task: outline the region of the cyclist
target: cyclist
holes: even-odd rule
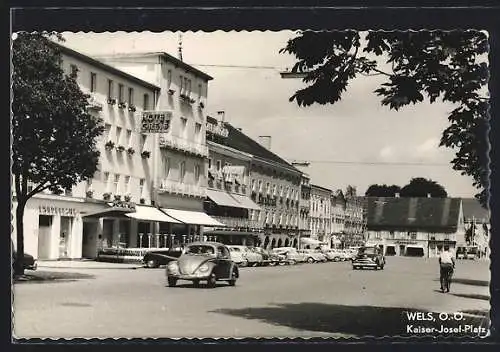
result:
[[[449,246],[444,246],[444,250],[440,254],[439,258],[440,270],[440,276],[441,292],[449,292],[451,278],[455,267],[455,260],[452,253],[451,254],[449,250]]]

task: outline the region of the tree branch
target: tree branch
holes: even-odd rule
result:
[[[39,193],[48,188],[49,188],[50,185],[46,184],[47,182],[48,181],[44,181],[43,183],[37,185],[32,191],[27,194],[26,198],[28,199],[35,195],[35,194]]]

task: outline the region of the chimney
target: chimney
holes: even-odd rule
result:
[[[225,111],[220,110],[222,111],[217,111],[217,113],[221,122],[225,122]]]
[[[400,197],[400,193],[398,192],[396,193],[395,194],[395,198],[399,198]]]
[[[271,150],[271,136],[267,135],[261,135],[263,136],[259,136],[259,143],[266,148],[266,149]]]

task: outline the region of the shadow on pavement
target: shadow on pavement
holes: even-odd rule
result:
[[[223,282],[217,282],[216,286],[213,288],[209,287],[206,283],[201,283],[197,286],[196,286],[192,283],[179,283],[174,287],[169,287],[167,283],[164,287],[171,289],[182,288],[187,289],[185,288],[198,289],[210,289],[212,290],[216,288],[223,287],[229,287],[231,286],[227,283]]]
[[[488,287],[490,286],[490,282],[489,281],[481,280],[468,279],[458,278],[452,278],[452,285],[455,284],[460,284],[478,286]],[[438,279],[434,281],[439,281],[439,279]]]
[[[64,282],[73,282],[78,280],[87,279],[93,279],[96,277],[93,275],[74,272],[62,272],[40,271],[34,272],[26,272],[23,276],[14,278],[14,284],[35,283],[41,283]]]
[[[472,294],[454,293],[449,293],[452,295],[458,297],[476,299],[481,300],[490,301],[490,296],[486,295],[478,294]]]
[[[219,309],[211,312],[225,314],[250,319],[254,319],[275,325],[286,326],[295,329],[321,332],[326,333],[336,333],[348,335],[382,337],[386,336],[393,337],[401,336],[405,337],[412,336],[416,337],[439,336],[439,332],[429,334],[415,333],[414,328],[418,326],[423,326],[436,329],[440,332],[441,325],[450,328],[458,327],[458,325],[471,324],[475,326],[484,326],[488,312],[481,312],[472,316],[467,315],[461,322],[450,321],[442,322],[437,319],[433,322],[429,321],[410,321],[409,314],[419,312],[427,315],[427,311],[397,307],[359,306],[313,303],[300,303],[298,304],[280,304],[270,307],[261,307],[237,309]],[[469,333],[443,334],[447,337],[458,337],[477,336],[477,332],[467,332]],[[409,332],[407,326],[411,327]],[[437,312],[434,316],[438,316]]]

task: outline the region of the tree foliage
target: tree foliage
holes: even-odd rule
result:
[[[487,203],[489,180],[487,131],[488,133],[488,100],[485,92],[488,79],[488,65],[482,59],[488,50],[488,39],[485,33],[477,30],[459,31],[422,31],[392,32],[375,31],[367,32],[363,39],[358,31],[324,31],[320,32],[306,31],[299,32],[280,52],[294,55],[297,61],[291,71],[295,73],[304,73],[303,81],[308,85],[304,88],[299,90],[289,99],[297,102],[299,106],[309,106],[316,103],[323,104],[333,104],[339,101],[346,90],[350,81],[356,77],[378,75],[386,79],[374,93],[381,97],[381,104],[396,110],[408,105],[423,102],[426,98],[431,104],[438,100],[453,103],[455,107],[448,117],[450,124],[442,133],[440,145],[456,150],[455,158],[451,162],[454,169],[473,178],[473,184],[480,192],[476,196],[485,207]]]
[[[365,191],[365,196],[370,197],[393,197],[397,194],[395,193],[400,193],[401,189],[401,187],[396,185],[392,185],[390,186],[385,184],[381,185],[377,184],[372,184],[374,185],[369,186],[366,192]]]
[[[97,139],[104,130],[101,119],[88,112],[88,96],[81,91],[73,75],[69,76],[64,73],[62,66],[62,59],[58,44],[54,43],[53,39],[63,40],[61,36],[53,33],[18,33],[13,43],[12,57],[13,71],[12,131],[13,135],[12,154],[12,166],[17,204],[16,213],[17,237],[17,258],[22,259],[24,251],[23,232],[23,218],[25,206],[28,200],[36,194],[46,189],[57,193],[64,189],[68,189],[80,182],[92,178],[97,168],[99,155],[96,145]],[[17,263],[16,272],[22,272],[21,264]],[[28,181],[35,185],[31,191],[28,187]]]
[[[447,193],[444,187],[435,181],[428,179],[418,177],[416,178],[412,178],[408,184],[401,188],[400,193],[400,197],[426,197],[430,194],[432,198],[447,198]]]

